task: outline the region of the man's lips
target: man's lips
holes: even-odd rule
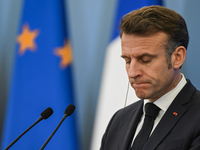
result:
[[[133,87],[136,88],[140,88],[148,86],[150,84],[147,82],[139,82],[135,83],[132,83]]]

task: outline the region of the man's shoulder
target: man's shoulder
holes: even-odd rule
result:
[[[182,90],[181,92],[188,95],[189,94],[191,94],[192,98],[194,95],[199,96],[200,96],[200,92],[192,83],[189,79],[187,79],[187,83],[186,84]]]
[[[136,108],[139,106],[137,105],[142,105],[143,104],[143,100],[139,100],[125,107],[125,109],[128,109],[126,110]]]
[[[135,102],[123,108],[122,108],[115,113],[115,115],[122,116],[120,115],[125,115],[133,113],[143,106],[143,100],[139,100]]]

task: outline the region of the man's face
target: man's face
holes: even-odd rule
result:
[[[126,69],[129,79],[131,85],[134,89],[138,97],[142,99],[149,99],[153,102],[176,86],[175,79],[176,75],[175,70],[173,67],[169,69],[167,64],[166,55],[165,45],[167,38],[167,34],[160,32],[150,36],[143,36],[128,34],[123,33],[121,42],[122,46],[122,56],[126,63]]]

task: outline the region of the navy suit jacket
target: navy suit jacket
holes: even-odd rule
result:
[[[143,148],[143,150],[200,150],[200,92],[193,86],[188,79],[186,84],[176,97],[165,113],[164,115]],[[102,139],[102,142],[100,150],[128,150],[132,141],[134,133],[142,115],[143,100],[140,100],[122,109],[115,113],[109,123],[105,133]],[[178,115],[174,115],[175,112]]]

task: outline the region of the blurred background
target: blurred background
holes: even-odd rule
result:
[[[78,136],[80,140],[80,150],[88,150],[90,149],[95,150],[97,149],[91,146],[94,139],[94,128],[99,100],[104,68],[106,65],[105,60],[108,47],[113,35],[113,28],[117,9],[119,6],[119,0],[65,0],[65,6],[67,25],[68,35],[72,45],[73,61],[72,65],[73,83],[73,87],[75,95],[76,113],[76,119]],[[0,142],[3,138],[3,129],[6,112],[7,101],[9,96],[9,91],[11,84],[11,80],[13,72],[13,67],[15,63],[16,37],[19,31],[20,21],[22,15],[23,3],[26,0],[0,0],[0,133],[1,135]],[[186,20],[188,27],[190,38],[186,61],[184,65],[181,69],[185,76],[190,79],[193,84],[198,88],[200,88],[200,58],[199,60],[200,52],[199,48],[200,46],[200,1],[198,0],[163,0],[162,4],[166,7],[174,10],[182,15]],[[116,87],[124,88],[117,82],[124,79],[118,77],[118,81],[111,86]],[[116,111],[119,108],[115,108],[112,113]],[[98,140],[98,147],[101,141]],[[101,129],[95,128],[96,131]],[[123,94],[124,98],[126,90]],[[106,119],[105,125],[108,123]],[[125,80],[125,86],[127,83]],[[121,107],[123,107],[123,101],[122,104]],[[43,139],[44,142],[47,139]],[[105,128],[102,129],[104,132]],[[67,124],[67,119],[65,123]]]

